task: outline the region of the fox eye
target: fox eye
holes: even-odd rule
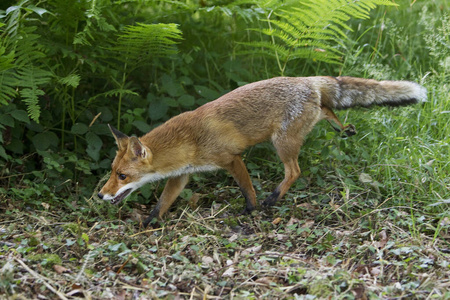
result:
[[[120,180],[124,180],[128,177],[124,174],[118,174],[119,181]]]

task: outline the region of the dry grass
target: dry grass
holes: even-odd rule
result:
[[[169,214],[163,227],[149,230],[140,230],[132,219],[138,218],[149,208],[134,204],[134,209],[116,211],[120,220],[107,221],[94,217],[66,216],[67,222],[59,221],[67,212],[50,208],[46,211],[21,211],[12,209],[13,213],[1,212],[0,233],[0,294],[13,299],[148,299],[152,298],[187,299],[270,298],[331,299],[435,299],[450,298],[449,288],[450,282],[448,235],[448,219],[440,220],[442,231],[432,231],[432,220],[416,222],[414,231],[408,230],[410,208],[375,209],[356,217],[354,210],[341,211],[344,198],[327,205],[321,205],[309,199],[299,204],[295,199],[269,211],[259,211],[250,216],[232,216],[235,209],[228,204],[202,203],[194,210],[185,201]]]

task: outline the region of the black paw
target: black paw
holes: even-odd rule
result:
[[[349,137],[355,135],[357,132],[355,126],[351,124],[350,124],[346,126],[343,132],[345,135],[345,136]]]
[[[276,190],[263,201],[262,205],[266,207],[274,206],[278,199],[280,193]]]
[[[150,226],[150,228],[156,228],[160,227],[160,224],[157,217],[158,213],[155,214],[153,211],[142,223],[142,226],[144,229]]]
[[[240,214],[241,215],[248,215],[252,213],[252,211],[256,210],[255,209],[255,207],[254,206],[248,207],[250,206],[245,206],[243,210]]]

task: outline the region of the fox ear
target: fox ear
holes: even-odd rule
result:
[[[120,149],[126,149],[129,137],[125,134],[121,132],[109,124],[108,125],[108,126],[111,132],[114,137],[119,148]]]
[[[149,148],[145,146],[140,142],[138,138],[133,136],[129,138],[129,146],[128,151],[132,151],[130,152],[135,156],[139,158],[145,159],[150,158],[152,154]]]

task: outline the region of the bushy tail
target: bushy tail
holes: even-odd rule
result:
[[[366,79],[350,77],[337,77],[335,80],[336,88],[332,95],[328,94],[327,101],[332,108],[343,109],[358,106],[367,107],[373,105],[377,105],[400,106],[414,104],[419,102],[423,102],[427,100],[427,89],[416,83],[408,81],[378,81],[370,79]]]

